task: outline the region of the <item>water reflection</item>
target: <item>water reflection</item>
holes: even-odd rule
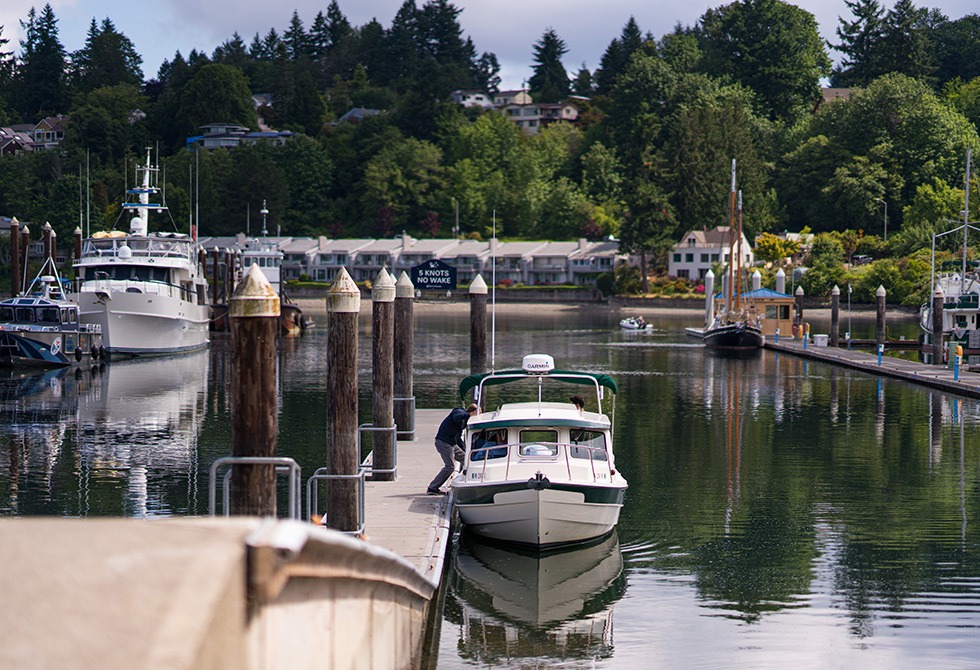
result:
[[[615,531],[609,537],[591,545],[557,551],[539,552],[490,544],[464,532],[454,560],[446,604],[444,628],[452,623],[458,632],[457,647],[460,657],[483,664],[495,665],[506,659],[511,663],[533,658],[536,663],[561,662],[564,667],[587,667],[595,660],[610,657],[613,650],[613,606],[623,595],[626,585],[618,536]]]
[[[0,509],[0,513],[75,515],[109,514],[139,517],[188,513],[198,499],[197,444],[205,416],[209,355],[206,351],[186,356],[118,362],[88,370],[62,370],[22,378],[7,376],[0,384],[3,391],[2,416],[9,429],[7,463],[0,462],[7,474],[7,502]]]

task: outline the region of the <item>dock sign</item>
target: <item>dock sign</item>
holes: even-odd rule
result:
[[[457,272],[455,268],[437,259],[432,259],[411,268],[411,279],[416,289],[423,290],[455,290],[457,286]]]

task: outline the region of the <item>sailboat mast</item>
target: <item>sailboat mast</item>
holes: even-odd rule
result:
[[[736,281],[734,290],[735,298],[735,307],[736,311],[740,311],[741,275],[741,259],[742,251],[741,247],[742,235],[742,194],[739,189],[737,201],[737,234],[736,248],[737,252],[735,266]]]
[[[963,237],[962,262],[961,283],[965,283],[966,273],[967,240],[969,225],[969,202],[970,180],[971,158],[971,148],[967,147],[967,155],[965,177],[965,203],[964,214]]]
[[[726,289],[726,311],[731,311],[733,294],[735,239],[734,235],[735,221],[736,173],[736,160],[732,158],[731,181],[729,212],[729,266],[728,270],[729,278],[728,285]]]

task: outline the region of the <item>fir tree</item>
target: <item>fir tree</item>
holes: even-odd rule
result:
[[[66,52],[58,37],[57,20],[50,4],[46,4],[39,15],[32,6],[26,22],[20,21],[25,33],[25,39],[21,41],[22,56],[16,79],[19,96],[19,110],[25,119],[37,120],[45,116],[66,111],[67,91],[64,75],[66,68]]]
[[[535,102],[558,102],[568,96],[570,87],[570,81],[561,59],[566,54],[568,50],[564,42],[552,28],[548,28],[538,42],[534,44],[533,55],[534,63],[533,67],[534,73],[528,82]]]
[[[833,73],[833,85],[838,86],[865,86],[882,73],[882,59],[883,21],[884,11],[877,0],[844,0],[854,19],[848,22],[842,17],[838,17],[839,25],[835,31],[841,44],[831,45],[845,55]]]

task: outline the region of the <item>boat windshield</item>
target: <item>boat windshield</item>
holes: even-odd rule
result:
[[[42,308],[38,308],[37,313],[37,321],[42,323],[55,324],[60,324],[60,310],[56,307],[44,307]]]
[[[169,279],[169,269],[160,267],[151,267],[140,265],[113,265],[98,266],[94,271],[94,279],[108,279],[122,281],[151,281],[168,283]]]

